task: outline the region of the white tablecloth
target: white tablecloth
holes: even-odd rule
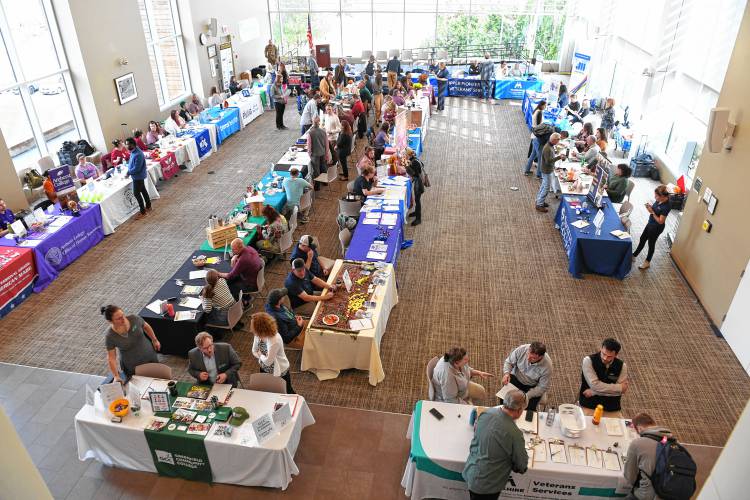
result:
[[[391,272],[385,285],[376,286],[373,299],[378,305],[373,312],[373,329],[362,330],[356,336],[341,332],[309,327],[306,334],[301,367],[303,371],[313,371],[320,381],[336,378],[341,370],[354,368],[369,371],[369,383],[374,386],[383,380],[385,376],[380,355],[380,343],[385,331],[390,311],[399,302],[393,266],[389,264],[385,267]],[[329,283],[333,283],[343,260],[337,259],[329,276]],[[321,302],[316,307],[312,318],[317,315]]]
[[[241,93],[238,93],[228,99],[230,106],[235,106],[240,108],[240,119],[241,127],[243,128],[258,117],[262,115],[264,111],[260,95],[256,94],[253,94],[248,97],[244,97]]]
[[[235,389],[228,405],[246,407],[251,417],[228,438],[215,436],[213,426],[204,441],[214,481],[220,483],[279,488],[286,489],[294,476],[300,473],[293,459],[300,441],[302,429],[316,423],[304,398],[297,395],[296,409],[291,422],[262,445],[250,446],[240,444],[241,432],[256,418],[273,410],[274,403],[289,401],[294,408],[294,397],[262,392]],[[129,414],[118,424],[112,423],[102,404],[97,391],[95,406],[85,405],[75,417],[75,428],[79,460],[93,458],[109,466],[152,472],[156,472],[144,431],[152,416],[149,401],[143,401],[140,416]],[[132,382],[145,392],[152,379],[145,377],[134,377]]]
[[[168,136],[159,140],[159,150],[164,154],[172,151],[175,155],[178,165],[184,165],[187,172],[191,172],[200,164],[201,160],[196,143],[194,138],[189,136],[181,137]]]
[[[287,151],[277,163],[276,161],[276,165],[289,167],[294,166],[304,167],[305,166],[309,167],[310,163],[310,155],[306,152],[297,152]]]
[[[406,437],[412,441],[412,455],[419,446],[429,458],[428,470],[420,470],[410,456],[401,483],[406,495],[413,500],[432,498],[452,500],[466,500],[470,497],[465,482],[458,478],[464,467],[474,433],[470,421],[471,406],[427,401],[421,401],[419,405],[419,443],[415,443],[412,437],[417,422],[413,413]],[[580,499],[611,498],[613,491],[617,489],[622,472],[551,462],[548,442],[546,462],[535,461],[525,474],[512,474],[500,498],[543,499]],[[630,432],[621,422],[626,435],[618,437],[608,436],[603,423],[598,427],[591,426],[591,417],[587,417],[587,427],[579,439],[564,437],[561,432],[558,415],[552,427],[546,426],[543,418],[539,418],[539,435],[546,440],[563,439],[566,447],[575,443],[583,447],[594,445],[601,450],[605,450],[617,442],[619,446],[611,448],[620,455],[624,454],[631,439]],[[433,407],[445,416],[442,420],[438,420],[427,412]],[[525,433],[527,444],[531,436]]]
[[[96,179],[95,184],[95,193],[101,193],[104,197],[96,203],[100,204],[102,216],[102,226],[105,235],[113,233],[115,229],[139,211],[139,206],[132,189],[132,179],[113,175],[110,179],[104,180]],[[152,163],[147,166],[148,175],[145,180],[145,186],[151,200],[160,199],[159,194],[152,179],[161,175],[161,166],[157,163]],[[85,190],[91,190],[88,184],[77,189],[79,197],[85,200],[88,193],[84,194]]]

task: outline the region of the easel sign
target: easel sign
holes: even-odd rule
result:
[[[598,154],[596,168],[592,181],[587,194],[587,198],[592,204],[598,208],[602,208],[602,199],[606,192],[605,187],[608,181],[609,173],[609,168],[612,164],[600,155]]]

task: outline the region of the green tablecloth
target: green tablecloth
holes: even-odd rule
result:
[[[213,249],[209,244],[207,240],[205,240],[200,247],[200,251],[209,252],[224,253],[224,247]],[[257,228],[248,232],[247,236],[242,240],[246,246],[250,245],[253,240],[256,236],[257,232]],[[258,217],[248,216],[248,221],[256,224],[261,225],[265,223],[265,218],[262,216]],[[244,202],[242,202],[236,207],[238,211],[241,211],[244,206]],[[239,227],[238,230],[242,230]]]

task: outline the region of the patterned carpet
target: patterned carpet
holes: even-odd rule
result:
[[[646,410],[686,442],[723,446],[750,393],[750,381],[724,341],[714,336],[702,309],[668,257],[666,239],[662,238],[649,272],[634,271],[623,281],[591,275],[579,281],[569,275],[560,237],[553,225],[554,197],[549,215],[533,211],[533,197],[539,182],[520,173],[528,147],[528,136],[517,101],[489,105],[474,99],[449,99],[446,111],[432,117],[423,155],[433,184],[423,198],[423,225],[406,230],[415,245],[400,255],[397,273],[401,301],[391,314],[380,351],[387,379],[376,387],[369,386],[365,372],[346,371],[336,380],[320,382],[309,373],[299,373],[300,352],[289,351],[295,389],[313,403],[408,413],[418,399],[426,397],[425,363],[454,344],[468,348],[472,366],[498,375],[485,383],[490,394],[498,391],[503,359],[515,345],[537,339],[546,342],[555,367],[549,404],[575,401],[580,380],[581,357],[597,350],[602,337],[615,336],[623,343],[622,357],[629,365],[632,383],[623,405],[626,416]],[[103,334],[107,326],[98,312],[100,304],[115,303],[136,314],[202,240],[207,216],[226,213],[237,202],[249,181],[257,180],[297,137],[298,114],[292,108],[286,115],[289,131],[277,132],[269,112],[232,137],[192,174],[183,174],[161,186],[154,213],[142,221],[129,221],[63,272],[45,292],[32,297],[0,322],[0,361],[95,374],[106,373]],[[311,222],[297,231],[319,236],[323,256],[339,257],[335,200],[315,201]],[[241,372],[245,378],[258,368],[250,353],[251,334],[237,331],[230,340],[245,362]],[[640,208],[653,192],[651,181],[638,180],[633,202]],[[645,211],[637,208],[632,232],[639,236],[645,222]],[[175,357],[162,357],[184,378],[186,361]],[[269,286],[279,286],[284,276],[268,274]],[[333,189],[344,192],[344,182],[336,182]],[[269,271],[282,272],[282,265],[276,262]]]

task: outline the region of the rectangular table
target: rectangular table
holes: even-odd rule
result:
[[[527,90],[542,91],[543,82],[534,77],[526,78],[506,77],[506,78],[495,80],[494,93],[495,99],[506,99],[523,100]]]
[[[547,94],[539,92],[530,88],[524,92],[522,104],[522,109],[527,126],[530,130],[532,127],[532,118],[534,109],[540,101],[547,99]],[[558,119],[559,108],[552,108],[548,106],[543,113],[543,121],[556,126],[560,126],[561,130],[569,130],[570,126],[567,120]]]
[[[13,239],[0,238],[0,247],[14,247],[29,248],[33,249],[36,270],[39,276],[34,285],[33,290],[37,293],[42,291],[54,281],[62,270],[69,265],[104,238],[102,212],[99,205],[93,204],[89,208],[81,210],[79,217],[70,217],[66,223],[58,228],[48,228],[42,232],[29,232],[26,240],[17,245]],[[52,213],[47,215],[65,216],[57,203]]]
[[[259,94],[253,94],[248,97],[244,97],[240,92],[228,98],[229,105],[238,107],[240,111],[240,125],[243,128],[257,118],[262,115],[264,111],[264,107]],[[263,89],[258,89],[256,90],[260,91]]]
[[[286,171],[290,170],[292,166],[297,166],[301,172],[303,168],[307,167],[309,173],[310,157],[306,151],[288,151],[275,163],[274,170],[278,172],[281,171]]]
[[[224,253],[226,249],[227,255],[232,252],[227,244],[227,248],[222,247],[214,249],[209,245],[208,240],[204,240],[199,249],[200,252]],[[245,246],[250,246],[257,235],[257,227],[247,232],[248,234],[242,239]],[[265,217],[261,216],[257,217],[249,216],[247,220],[250,222],[260,225],[264,224],[266,220]],[[244,202],[237,206],[237,210],[241,210],[242,206],[244,206]],[[238,231],[246,231],[238,226]]]
[[[204,286],[205,278],[189,279],[189,272],[200,270],[192,264],[193,256],[201,255],[201,251],[194,251],[174,274],[171,278],[164,283],[156,294],[144,306],[138,314],[152,327],[161,344],[161,353],[177,355],[186,357],[189,350],[195,347],[195,336],[198,332],[198,324],[203,314],[202,307],[197,308],[199,312],[196,318],[192,320],[176,321],[170,317],[155,313],[145,306],[157,300],[165,300],[176,296],[177,300],[171,301],[175,311],[190,311],[187,307],[180,306],[176,303],[185,296],[180,295],[183,286],[178,286],[175,282],[176,278],[184,281],[185,285],[191,285]],[[228,272],[231,267],[229,260],[223,260],[216,265],[206,265],[203,269],[215,269],[220,272]]]
[[[83,200],[96,199],[101,209],[102,227],[105,235],[113,233],[117,227],[125,222],[139,211],[139,206],[132,189],[132,180],[121,174],[114,173],[109,179],[98,178],[93,184],[90,182],[77,189],[78,196]],[[152,178],[149,174],[145,180],[146,189],[152,202],[160,197]],[[161,168],[159,163],[152,163],[148,170]]]
[[[629,274],[632,264],[632,238],[620,239],[609,233],[614,230],[626,231],[618,215],[607,198],[602,209],[595,208],[587,201],[585,196],[577,196],[569,195],[562,198],[555,217],[555,225],[560,231],[565,251],[569,259],[569,271],[575,278],[582,278],[584,273],[594,273],[623,279]],[[590,224],[581,230],[571,224],[581,218],[569,204],[571,199],[576,199],[588,203]],[[600,235],[596,235],[593,220],[598,210],[603,210],[605,216]]]
[[[404,219],[402,214],[395,210],[397,217],[397,225],[390,227],[377,224],[364,224],[367,214],[363,212],[360,215],[358,223],[346,253],[345,258],[349,260],[378,262],[380,261],[390,263],[395,267],[403,240],[403,227]],[[386,237],[385,242],[387,246],[386,259],[368,257],[370,247],[375,240]]]
[[[385,284],[376,287],[373,299],[377,305],[373,312],[373,328],[361,331],[356,335],[331,330],[308,327],[306,334],[302,357],[301,370],[314,372],[320,381],[337,378],[341,370],[352,368],[369,371],[369,383],[374,386],[383,380],[385,376],[380,355],[380,345],[391,309],[398,303],[398,296],[395,277],[395,271],[392,265],[386,264],[390,274]],[[337,259],[331,271],[328,282],[332,284],[343,262]],[[321,303],[318,303],[312,317],[317,315]]]
[[[4,317],[25,300],[33,292],[33,283],[37,275],[33,252],[30,248],[20,248],[0,247],[0,318]]]
[[[204,443],[214,482],[250,486],[259,486],[286,489],[299,470],[294,461],[303,428],[315,423],[305,399],[299,395],[290,396],[235,388],[227,404],[233,407],[244,407],[251,416],[239,427],[234,429],[231,437],[222,437],[215,435],[216,424],[212,425]],[[144,430],[153,417],[149,400],[142,400],[140,415],[127,414],[121,423],[112,423],[101,401],[100,392],[95,392],[95,405],[85,405],[76,415],[74,421],[79,460],[92,458],[108,466],[157,473]],[[251,431],[251,422],[266,413],[272,413],[275,402],[289,402],[294,411],[291,421],[261,445],[241,443],[242,436]],[[139,388],[139,392],[144,393],[154,379],[136,376],[129,382]]]
[[[474,431],[468,420],[472,406],[419,400],[416,405],[406,437],[411,440],[411,451],[401,483],[407,497],[416,500],[435,498],[450,500],[468,500],[469,492],[461,474],[465,465]],[[618,487],[622,471],[611,471],[606,469],[552,462],[547,442],[546,461],[535,461],[525,474],[512,473],[500,498],[533,499],[591,499],[624,496]],[[586,417],[587,426],[578,439],[567,438],[561,433],[558,415],[553,426],[546,426],[543,417],[547,415],[542,412],[539,416],[539,437],[546,439],[562,439],[566,446],[575,443],[584,447],[595,445],[600,451],[612,447],[617,453],[622,468],[622,457],[632,436],[621,420],[625,436],[608,436],[604,428],[604,418],[600,428],[592,428],[591,417]],[[428,412],[434,407],[445,416],[442,420],[438,420]],[[525,433],[525,441],[529,443],[530,435]]]
[[[221,109],[217,107],[213,107],[208,109],[201,113],[199,119],[200,123],[212,124],[216,126],[217,130],[217,144],[220,145],[231,135],[240,130],[240,110],[236,107],[232,107]]]

